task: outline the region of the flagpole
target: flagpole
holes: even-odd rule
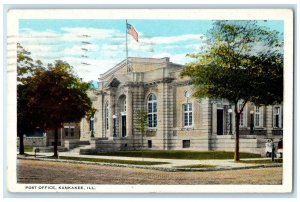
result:
[[[128,26],[127,22],[127,18],[126,21],[126,62],[127,72],[128,70],[128,31],[127,24]]]

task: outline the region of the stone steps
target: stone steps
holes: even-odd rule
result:
[[[91,149],[91,145],[80,145],[80,146],[70,150],[69,149],[69,153],[79,154],[81,149]]]

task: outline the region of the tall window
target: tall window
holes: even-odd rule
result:
[[[67,127],[64,128],[65,136],[68,136],[69,128]]]
[[[72,135],[70,136],[74,136],[74,128],[71,128],[70,134]]]
[[[106,126],[105,127],[107,131],[109,128],[109,115],[110,117],[109,112],[109,107],[108,103],[106,103],[105,108],[105,121],[106,119],[105,124]]]
[[[283,127],[281,125],[281,108],[279,106],[275,106],[277,107],[274,107],[274,114],[273,112],[274,118],[273,118],[274,120],[274,128],[279,128]]]
[[[243,110],[240,114],[240,127],[246,127],[246,105]],[[239,104],[239,110],[241,110],[243,105],[244,104]]]
[[[148,99],[148,127],[157,127],[157,99],[155,95],[154,94],[150,94],[149,98]]]
[[[123,106],[123,112],[126,112],[127,108],[126,101],[126,99],[124,99]]]
[[[187,103],[183,105],[184,118],[183,122],[184,120],[184,126],[187,127],[192,126],[192,103]]]
[[[263,127],[263,107],[255,106],[255,126],[258,127]]]

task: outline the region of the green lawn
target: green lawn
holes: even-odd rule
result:
[[[171,159],[190,159],[194,160],[213,159],[233,159],[234,157],[234,153],[232,152],[218,151],[189,151],[175,150],[171,151],[161,150],[148,150],[144,151],[129,151],[107,152],[96,152],[90,155],[93,155],[115,156],[138,157],[152,158]],[[240,153],[240,158],[259,158],[262,157],[258,154],[244,153]]]
[[[24,152],[32,152],[33,151],[33,147],[31,146],[25,146],[24,148]]]
[[[70,160],[82,161],[95,162],[112,163],[124,164],[141,165],[153,165],[168,164],[168,162],[162,162],[144,161],[140,161],[122,160],[117,160],[107,159],[91,158],[73,157],[64,156],[60,156],[59,159]]]
[[[241,160],[238,162],[242,163],[257,164],[268,164],[277,163],[281,163],[284,161],[281,159],[274,159],[274,161],[273,163],[271,159],[264,160],[266,159],[261,159],[263,160]]]
[[[176,168],[214,168],[217,166],[211,165],[197,164],[193,165],[188,165],[180,166],[176,166]]]

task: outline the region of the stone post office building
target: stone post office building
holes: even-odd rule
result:
[[[233,151],[234,147],[235,122],[233,106],[226,100],[199,99],[192,96],[194,88],[189,77],[180,78],[180,74],[184,67],[170,62],[169,58],[127,58],[99,77],[99,88],[88,93],[97,111],[94,117],[89,120],[83,119],[80,124],[81,141],[90,141],[92,149],[109,151],[114,150],[151,149],[164,150],[214,150]],[[240,145],[241,151],[261,153],[264,149],[267,138],[272,138],[276,141],[282,138],[283,105],[271,106],[256,106],[250,103],[245,108],[241,118],[240,126],[241,134]],[[138,113],[142,110],[146,111],[148,116],[146,132],[142,136],[138,124]]]

